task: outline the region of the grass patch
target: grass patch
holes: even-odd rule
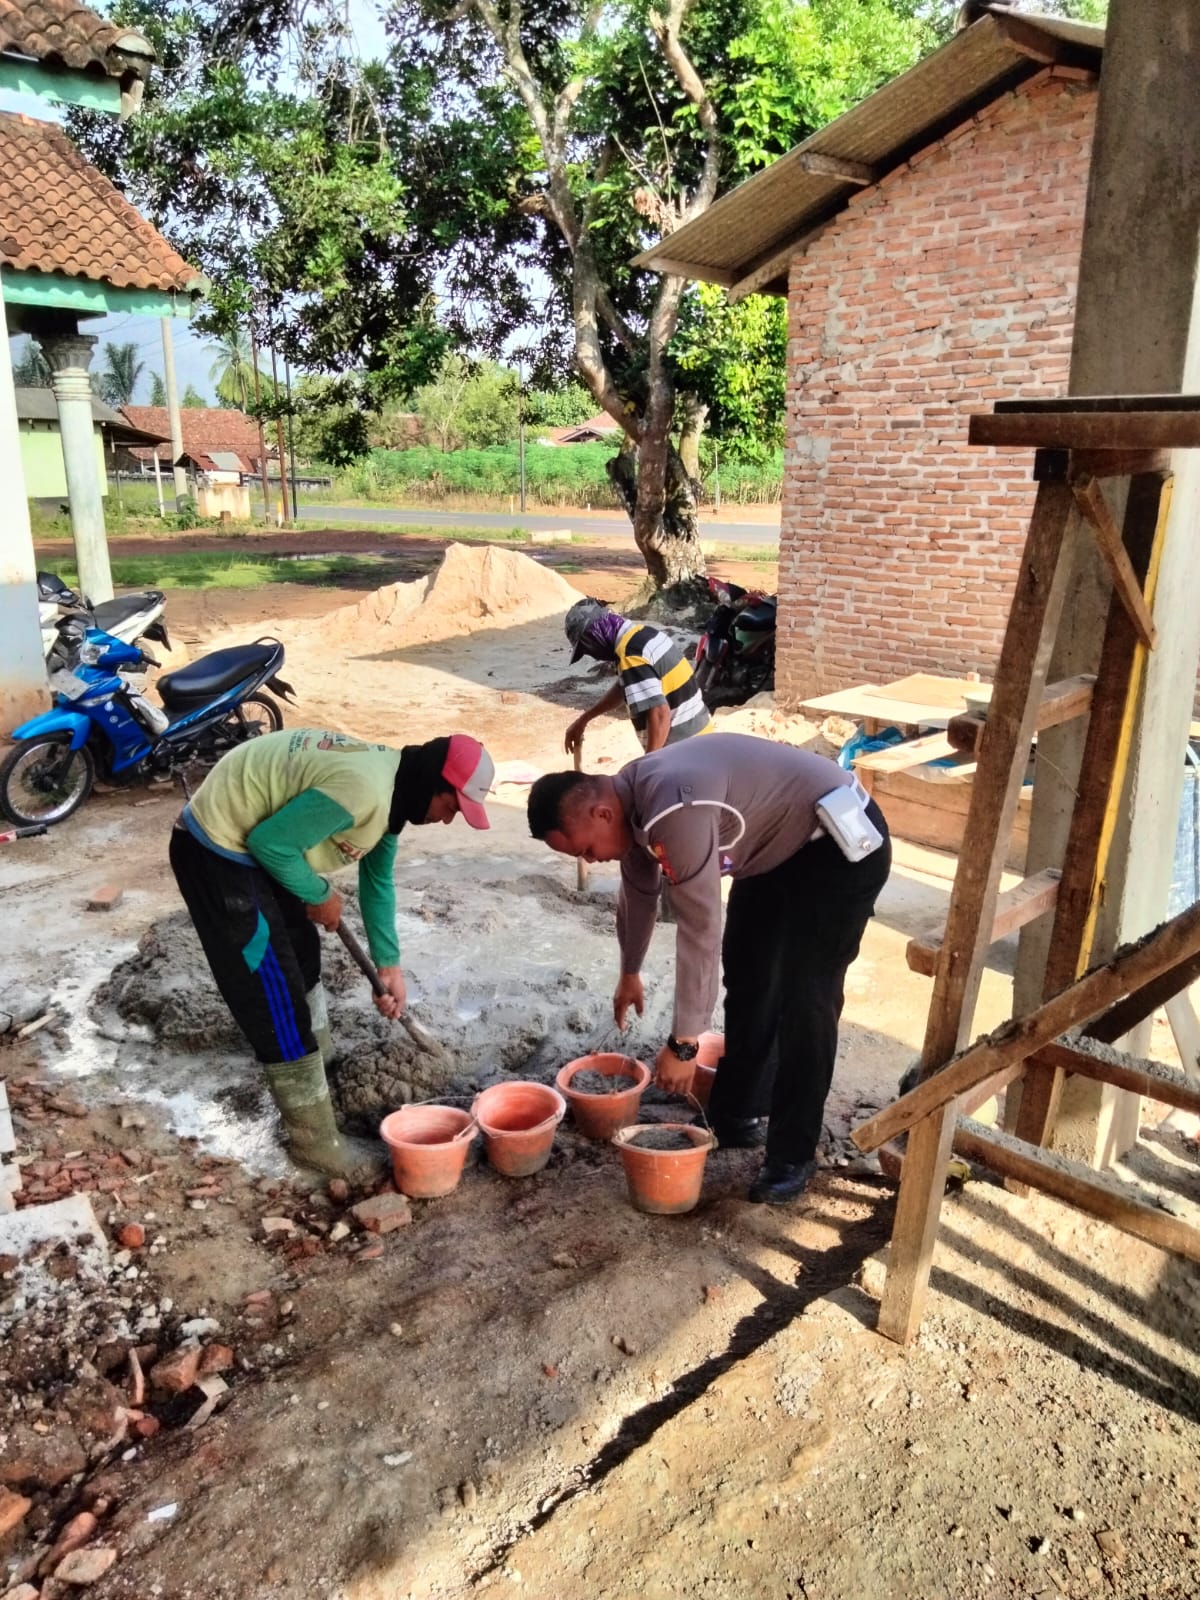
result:
[[[718,554],[720,559],[756,564],[773,564],[779,561],[779,546],[775,544],[740,546],[725,544],[718,544]]]
[[[258,557],[216,552],[167,554],[133,558],[119,558],[112,561],[112,575],[116,588],[206,589],[210,588],[231,589],[257,588],[276,583],[296,583],[319,587],[361,586],[369,578],[371,587],[388,582],[391,565],[385,556],[332,555],[298,560],[265,556]],[[77,572],[73,561],[53,561],[49,565],[65,583],[76,584]]]

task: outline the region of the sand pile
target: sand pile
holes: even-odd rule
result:
[[[289,639],[318,640],[335,647],[369,642],[372,649],[425,644],[493,627],[509,627],[563,614],[580,596],[562,577],[520,552],[495,546],[450,544],[436,573],[410,582],[389,585],[372,592],[359,602],[339,609],[307,627],[289,629]]]

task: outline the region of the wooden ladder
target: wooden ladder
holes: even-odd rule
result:
[[[1098,1072],[1097,1063],[1037,1049],[1009,1056],[965,1085],[961,1096],[926,1097],[919,1117],[886,1119],[934,1086],[929,1081],[969,1044],[984,962],[993,942],[1042,915],[1055,914],[1044,983],[1046,1000],[1070,988],[1087,966],[1131,743],[1146,655],[1156,642],[1151,607],[1169,500],[1170,448],[1200,447],[1200,396],[1123,396],[998,403],[993,413],[970,418],[971,444],[1034,447],[1037,492],[988,710],[952,719],[946,742],[978,757],[966,829],[942,940],[911,943],[908,965],[933,976],[934,984],[922,1055],[920,1087],[860,1130],[862,1149],[874,1148],[901,1128],[909,1131],[878,1330],[903,1343],[914,1335],[922,1316],[945,1179],[959,1115],[1019,1077],[1023,1082],[1014,1140],[1023,1150],[1049,1142],[1067,1070]],[[999,882],[1034,735],[1077,717],[1088,718],[1082,773],[1088,774],[1073,809],[1062,869],[1038,871],[1002,896]],[[1048,669],[1069,586],[1073,548],[1067,532],[1076,513],[1097,542],[1114,587],[1097,674],[1046,684]],[[1122,534],[1102,490],[1102,480],[1119,476],[1131,479]],[[1026,1162],[995,1150],[996,1135],[982,1138],[1014,1187],[1033,1182]],[[1184,1086],[1182,1103],[1194,1109],[1195,1085]],[[978,1156],[981,1135],[968,1139]]]

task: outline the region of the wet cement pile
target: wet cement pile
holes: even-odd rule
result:
[[[328,1075],[339,1115],[353,1130],[373,1133],[386,1113],[416,1100],[472,1096],[480,1089],[516,1076],[550,1082],[565,1063],[614,1044],[609,1000],[614,952],[611,905],[602,900],[580,903],[556,877],[519,869],[514,859],[512,880],[459,882],[442,871],[409,872],[398,886],[400,933],[413,1017],[444,1047],[438,1055],[423,1053],[399,1025],[377,1014],[365,980],[335,939],[322,939],[323,971],[334,1043]],[[178,911],[150,926],[134,955],[119,964],[93,997],[92,1014],[111,1038],[131,1024],[151,1039],[152,1071],[161,1084],[186,1084],[196,1096],[212,1093],[210,1071],[226,1080],[218,1092],[230,1114],[254,1120],[270,1111],[260,1072],[216,989],[188,916]],[[667,993],[652,999],[638,1036],[621,1045],[644,1057],[651,1037],[667,1023]],[[352,894],[347,896],[349,922],[361,928]]]

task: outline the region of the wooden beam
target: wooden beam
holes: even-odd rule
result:
[[[1078,1027],[1200,951],[1200,903],[1155,930],[1143,941],[1120,949],[1111,962],[1094,969],[1034,1011],[1008,1022],[925,1079],[914,1089],[853,1131],[852,1140],[861,1151],[869,1151],[943,1109],[953,1100],[1010,1063],[1024,1060],[1063,1034]]]
[[[1200,1229],[1142,1201],[1133,1187],[1060,1156],[1047,1154],[1007,1134],[970,1121],[960,1124],[954,1132],[952,1149],[970,1160],[978,1161],[1001,1175],[1037,1189],[1159,1247],[1200,1262]]]
[[[1127,413],[1173,411],[1200,413],[1200,393],[1165,392],[1159,393],[1110,394],[1022,397],[996,401],[993,408],[994,415],[1034,415],[1069,414],[1080,415],[1116,412]]]
[[[753,293],[764,292],[764,288],[782,274],[786,282],[792,260],[825,232],[828,222],[824,221],[814,227],[809,228],[785,240],[783,244],[775,246],[767,255],[759,258],[749,270],[729,286],[728,296],[730,303],[736,303]]]
[[[1094,674],[1079,674],[1047,685],[1037,712],[1035,732],[1040,732],[1083,715],[1090,709],[1095,681]],[[986,723],[986,711],[964,713],[949,720],[945,736],[958,754],[976,753],[981,749]]]
[[[1072,491],[1082,514],[1095,533],[1098,546],[1113,583],[1115,591],[1128,613],[1139,638],[1148,649],[1155,648],[1157,631],[1139,581],[1133,569],[1119,529],[1097,481],[1092,475],[1072,480]]]
[[[1123,1037],[1158,1009],[1200,979],[1200,951],[1165,971],[1157,978],[1106,1011],[1086,1028],[1086,1036],[1109,1044]]]
[[[877,1324],[878,1333],[906,1345],[919,1329],[924,1305],[956,1119],[952,1109],[943,1109],[924,1119],[911,1131],[903,1159],[886,1277]]]
[[[993,945],[1016,930],[1053,909],[1058,893],[1061,874],[1057,868],[1047,868],[1040,873],[1030,876],[998,896],[989,943]],[[940,939],[926,941],[910,940],[906,950],[906,959],[910,970],[934,977],[942,941]]]
[[[811,175],[831,178],[862,187],[870,186],[878,181],[879,174],[876,168],[866,163],[842,158],[813,151],[801,151],[798,156],[798,163],[803,170]]]
[[[1018,53],[1042,65],[1053,65],[1058,62],[1060,47],[1057,40],[1019,17],[992,12],[991,15],[1002,37]]]
[[[1183,1073],[1156,1061],[1119,1052],[1078,1035],[1067,1042],[1057,1040],[1036,1053],[1039,1064],[1058,1070],[1091,1078],[1190,1112],[1200,1113],[1200,1087]]]
[[[1126,411],[1057,413],[975,414],[969,418],[968,442],[972,445],[1012,448],[1115,450],[1159,450],[1200,447],[1200,415],[1193,411],[1163,409],[1158,411],[1130,412]]]
[[[734,283],[735,275],[731,273],[699,263],[687,263],[655,252],[644,264],[650,269],[665,275],[678,276],[689,280],[711,282],[727,287]]]
[[[1078,450],[1071,452],[1070,462],[1072,475],[1088,474],[1098,478],[1120,476],[1124,477],[1147,473],[1159,473],[1166,477],[1172,472],[1170,452],[1160,450],[1102,451]]]

